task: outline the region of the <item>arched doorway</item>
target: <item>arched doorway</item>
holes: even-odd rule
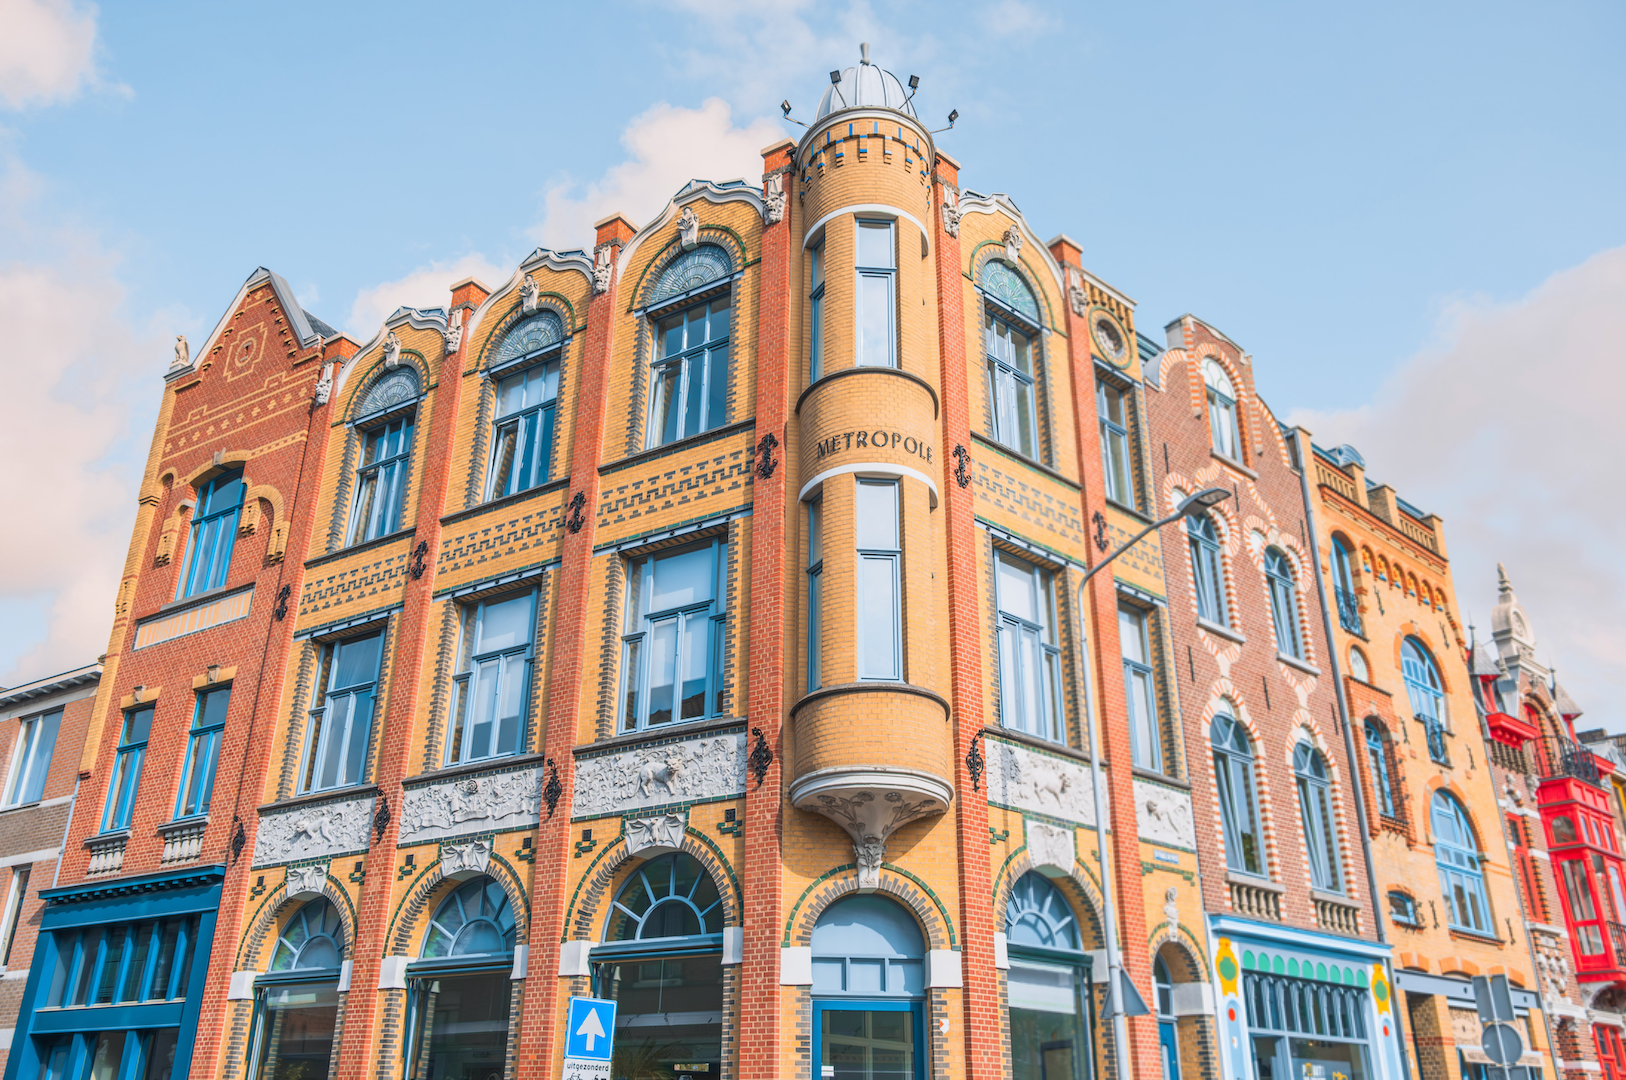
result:
[[[256,1014],[251,1055],[257,1080],[282,1080],[289,1077],[326,1076],[333,1054],[339,1004],[339,982],[345,946],[340,914],[327,898],[316,898],[299,907],[283,925],[271,954],[268,971],[255,980]]]
[[[1038,871],[1030,871],[1013,884],[1004,919],[1010,965],[1006,973],[1013,1080],[1088,1080],[1092,1072],[1094,1012],[1090,963],[1073,909],[1059,888]]]
[[[511,1004],[516,922],[507,894],[498,882],[486,875],[465,880],[441,901],[430,921],[419,957],[408,968],[410,1077],[472,1077],[501,1076],[505,1065]]]
[[[843,1080],[924,1080],[926,1052],[924,1024],[925,942],[915,918],[898,904],[880,895],[858,895],[834,904],[819,917],[812,935],[815,1076],[837,1077]]]

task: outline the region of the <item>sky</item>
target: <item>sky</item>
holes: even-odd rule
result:
[[[780,119],[781,99],[810,120],[831,69],[855,63],[863,40],[880,66],[923,80],[915,106],[936,127],[959,115],[937,144],[960,162],[965,187],[1010,193],[1040,236],[1071,235],[1092,271],[1135,299],[1145,334],[1188,311],[1217,326],[1253,356],[1259,390],[1279,415],[1308,427],[1321,445],[1355,444],[1374,478],[1444,519],[1461,613],[1487,636],[1498,561],[1505,563],[1548,661],[1595,725],[1626,732],[1625,488],[1614,465],[1626,451],[1626,198],[1626,5],[1615,3],[1132,3],[639,0],[564,5],[85,3],[74,0],[0,0],[0,321],[9,350],[0,414],[0,494],[15,526],[0,532],[0,683],[11,685],[88,662],[104,650],[155,411],[176,333],[200,343],[256,266],[282,273],[308,310],[363,341],[398,304],[435,305],[468,273],[497,285],[533,247],[590,247],[593,221],[615,210],[648,222],[688,178],[759,180],[761,148],[798,129]]]

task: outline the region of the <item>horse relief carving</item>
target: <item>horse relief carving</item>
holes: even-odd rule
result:
[[[1084,824],[1091,824],[1094,820],[1091,778],[1087,765],[990,739],[987,744],[989,762],[988,785],[990,802],[1058,817]]]
[[[253,864],[258,867],[366,850],[369,845],[373,798],[300,806],[263,814],[256,837]]]

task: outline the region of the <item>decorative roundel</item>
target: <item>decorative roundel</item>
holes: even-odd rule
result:
[[[1128,351],[1127,337],[1116,321],[1110,316],[1104,313],[1097,313],[1093,325],[1093,335],[1100,348],[1114,361],[1122,361],[1127,359]]]

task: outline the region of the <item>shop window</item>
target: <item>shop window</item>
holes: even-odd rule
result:
[[[1283,552],[1271,547],[1265,553],[1265,568],[1277,649],[1279,654],[1299,660],[1305,659],[1298,620],[1298,598],[1295,574],[1291,564]]]
[[[1436,791],[1432,804],[1431,819],[1437,867],[1450,923],[1453,927],[1483,934],[1494,934],[1481,864],[1480,851],[1466,812],[1452,796],[1443,791]]]
[[[1211,738],[1225,844],[1226,865],[1230,870],[1257,876],[1265,875],[1262,837],[1256,800],[1255,759],[1253,746],[1242,726],[1230,716],[1222,714],[1215,717],[1211,725]]]
[[[1243,973],[1243,993],[1256,1076],[1274,1078],[1297,1077],[1332,1077],[1339,1073],[1353,1080],[1372,1080],[1368,1043],[1367,1013],[1370,990],[1287,976],[1267,975],[1252,971]]]
[[[1012,321],[995,314],[991,307],[985,314],[985,348],[994,421],[994,436],[997,441],[1030,458],[1035,457],[1037,450],[1033,339]]]
[[[1202,370],[1206,390],[1213,450],[1222,457],[1236,461],[1241,461],[1241,445],[1237,417],[1237,396],[1229,375],[1217,361],[1209,359],[1204,362]]]
[[[629,567],[623,650],[622,732],[721,715],[724,702],[724,683],[728,541],[718,538],[699,545],[663,552],[632,563]]]
[[[858,655],[861,680],[902,680],[901,615],[901,541],[899,517],[899,483],[893,480],[858,479],[856,489],[856,541],[858,561]]]
[[[402,528],[410,460],[414,436],[414,415],[408,414],[383,421],[361,432],[363,447],[356,477],[356,499],[351,521],[350,544],[358,544],[373,540]]]
[[[383,636],[381,632],[324,645],[306,728],[300,784],[300,793],[342,787],[359,783],[364,775],[376,702]]]
[[[231,690],[228,686],[200,693],[196,697],[194,717],[183,767],[175,815],[176,819],[208,814]]]
[[[603,944],[593,949],[591,956],[598,996],[618,1003],[612,1076],[717,1076],[721,1073],[723,1004],[722,903],[714,880],[692,856],[676,851],[637,866],[622,884],[611,907]]]
[[[63,713],[60,708],[21,721],[12,757],[10,771],[5,785],[4,806],[15,806],[39,801],[42,797]]]
[[[534,660],[535,592],[520,594],[464,606],[455,681],[451,728],[446,750],[446,764],[450,764],[518,753],[525,744],[524,722]]]
[[[43,1005],[54,1008],[63,1008],[176,1000],[187,997],[193,955],[199,944],[199,918],[195,914],[131,923],[118,923],[52,931],[45,974]]]
[[[154,715],[154,705],[147,706],[128,711],[124,717],[109,786],[102,824],[103,833],[129,828],[140,782],[146,749]]]
[[[656,323],[650,409],[646,446],[655,448],[720,426],[725,422],[730,368],[730,344],[731,310],[729,297],[723,296],[662,317]]]
[[[1039,873],[1030,871],[1013,884],[1005,921],[1010,964],[1006,976],[1012,1071],[1014,1080],[1083,1080],[1091,1074],[1094,1019],[1090,964],[1072,907],[1058,888]]]
[[[859,219],[856,224],[857,365],[897,367],[896,300],[896,264],[893,222],[889,221]]]
[[[555,359],[496,380],[496,417],[493,430],[492,453],[486,496],[488,500],[518,493],[548,483],[554,439],[561,362]]]
[[[431,919],[419,960],[410,965],[408,976],[410,1023],[408,1038],[412,1065],[408,1077],[482,1077],[502,1074],[507,1052],[512,990],[512,971],[517,932],[515,918],[506,893],[494,878],[477,875],[458,886],[440,903]]]
[[[879,895],[852,897],[832,905],[819,918],[812,935],[815,1075],[867,1077],[923,1078],[926,1050],[924,1035],[924,940],[914,918],[896,903]]]
[[[1130,390],[1098,378],[1096,386],[1097,407],[1105,480],[1105,495],[1110,500],[1132,509],[1136,506],[1134,477],[1135,473],[1129,429]]]
[[[268,970],[255,983],[256,1018],[250,1058],[255,1063],[255,1080],[292,1080],[297,1077],[325,1077],[333,1057],[339,1002],[338,984],[345,948],[342,925],[337,911],[326,898],[318,898],[303,905],[288,919],[274,945]]]
[[[1389,765],[1389,750],[1387,734],[1380,722],[1372,717],[1364,722],[1364,738],[1372,787],[1380,815],[1385,818],[1396,820],[1398,804]]]
[[[1119,629],[1133,765],[1158,772],[1164,768],[1163,737],[1152,658],[1153,650],[1149,612],[1124,603],[1119,609]]]
[[[245,489],[240,469],[219,474],[209,481],[198,494],[197,503],[192,515],[187,557],[183,562],[184,569],[177,587],[177,600],[225,586]]]
[[[1002,725],[1053,741],[1065,742],[1060,703],[1061,685],[1060,653],[1056,641],[1056,615],[1051,574],[1001,551],[996,553],[1000,693],[999,708]]]
[[[1342,892],[1338,841],[1326,764],[1322,755],[1308,744],[1300,742],[1294,751],[1294,766],[1307,859],[1310,867],[1312,884],[1315,888],[1331,892]]]
[[[1216,527],[1209,515],[1187,517],[1186,523],[1199,618],[1214,625],[1229,626],[1222,552]]]

